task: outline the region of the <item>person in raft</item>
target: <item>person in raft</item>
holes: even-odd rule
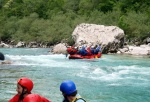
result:
[[[81,97],[77,92],[76,86],[74,82],[70,80],[65,80],[67,81],[63,81],[60,86],[60,91],[61,91],[64,98],[62,102],[87,102],[82,98]]]
[[[23,102],[24,98],[25,98],[29,95],[31,94],[31,90],[32,90],[34,85],[33,84],[32,80],[28,78],[24,77],[22,78],[20,78],[17,82],[17,90],[16,88],[17,94],[13,97],[7,102]],[[47,99],[41,96],[40,95],[42,102],[52,102]]]

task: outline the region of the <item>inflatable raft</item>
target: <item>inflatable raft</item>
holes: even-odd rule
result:
[[[89,59],[100,58],[102,54],[99,52],[98,54],[90,55],[83,56],[79,54],[77,54],[69,55],[69,59]]]
[[[91,50],[91,48],[89,47],[85,48],[83,45],[83,47],[79,49],[80,48],[75,47],[71,46],[73,47],[69,47],[68,46],[67,51],[69,55],[69,59],[89,59],[100,58],[102,54],[99,47],[98,51],[97,49],[94,49],[94,52],[96,53],[92,53]]]

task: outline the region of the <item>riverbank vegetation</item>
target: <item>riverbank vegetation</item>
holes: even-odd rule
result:
[[[76,26],[81,23],[89,23],[103,25],[111,26],[111,25],[119,27],[125,31],[126,37],[129,41],[135,41],[133,40],[143,41],[145,38],[150,37],[150,0],[0,0],[0,41],[5,41],[3,42],[9,43],[13,40],[15,44],[19,41],[24,41],[27,43],[31,41],[35,41],[40,43],[52,45],[62,41],[70,44],[74,43],[71,37],[71,35]]]

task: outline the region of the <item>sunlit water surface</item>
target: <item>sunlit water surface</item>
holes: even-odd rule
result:
[[[34,83],[34,88],[32,92],[34,93],[38,93],[54,102],[62,102],[62,96],[59,90],[59,86],[63,80],[67,80],[68,79],[73,80],[76,84],[79,93],[83,97],[89,102],[150,102],[150,58],[134,56],[116,55],[104,55],[99,59],[93,59],[89,60],[85,59],[81,60],[69,60],[65,55],[59,54],[54,55],[47,52],[51,49],[43,48],[8,48],[1,48],[0,51],[5,54],[7,60],[10,60],[14,63],[10,65],[0,65],[0,102],[6,102],[12,97],[16,94],[16,80],[22,77],[28,77],[32,79]]]

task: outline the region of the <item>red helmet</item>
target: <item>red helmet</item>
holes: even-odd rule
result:
[[[41,97],[37,94],[30,94],[26,96],[23,100],[23,102],[42,102],[42,101]]]
[[[18,81],[18,85],[19,84],[24,87],[28,89],[26,90],[30,93],[33,87],[33,83],[32,80],[28,79],[30,78],[22,77],[24,78],[20,78]]]

